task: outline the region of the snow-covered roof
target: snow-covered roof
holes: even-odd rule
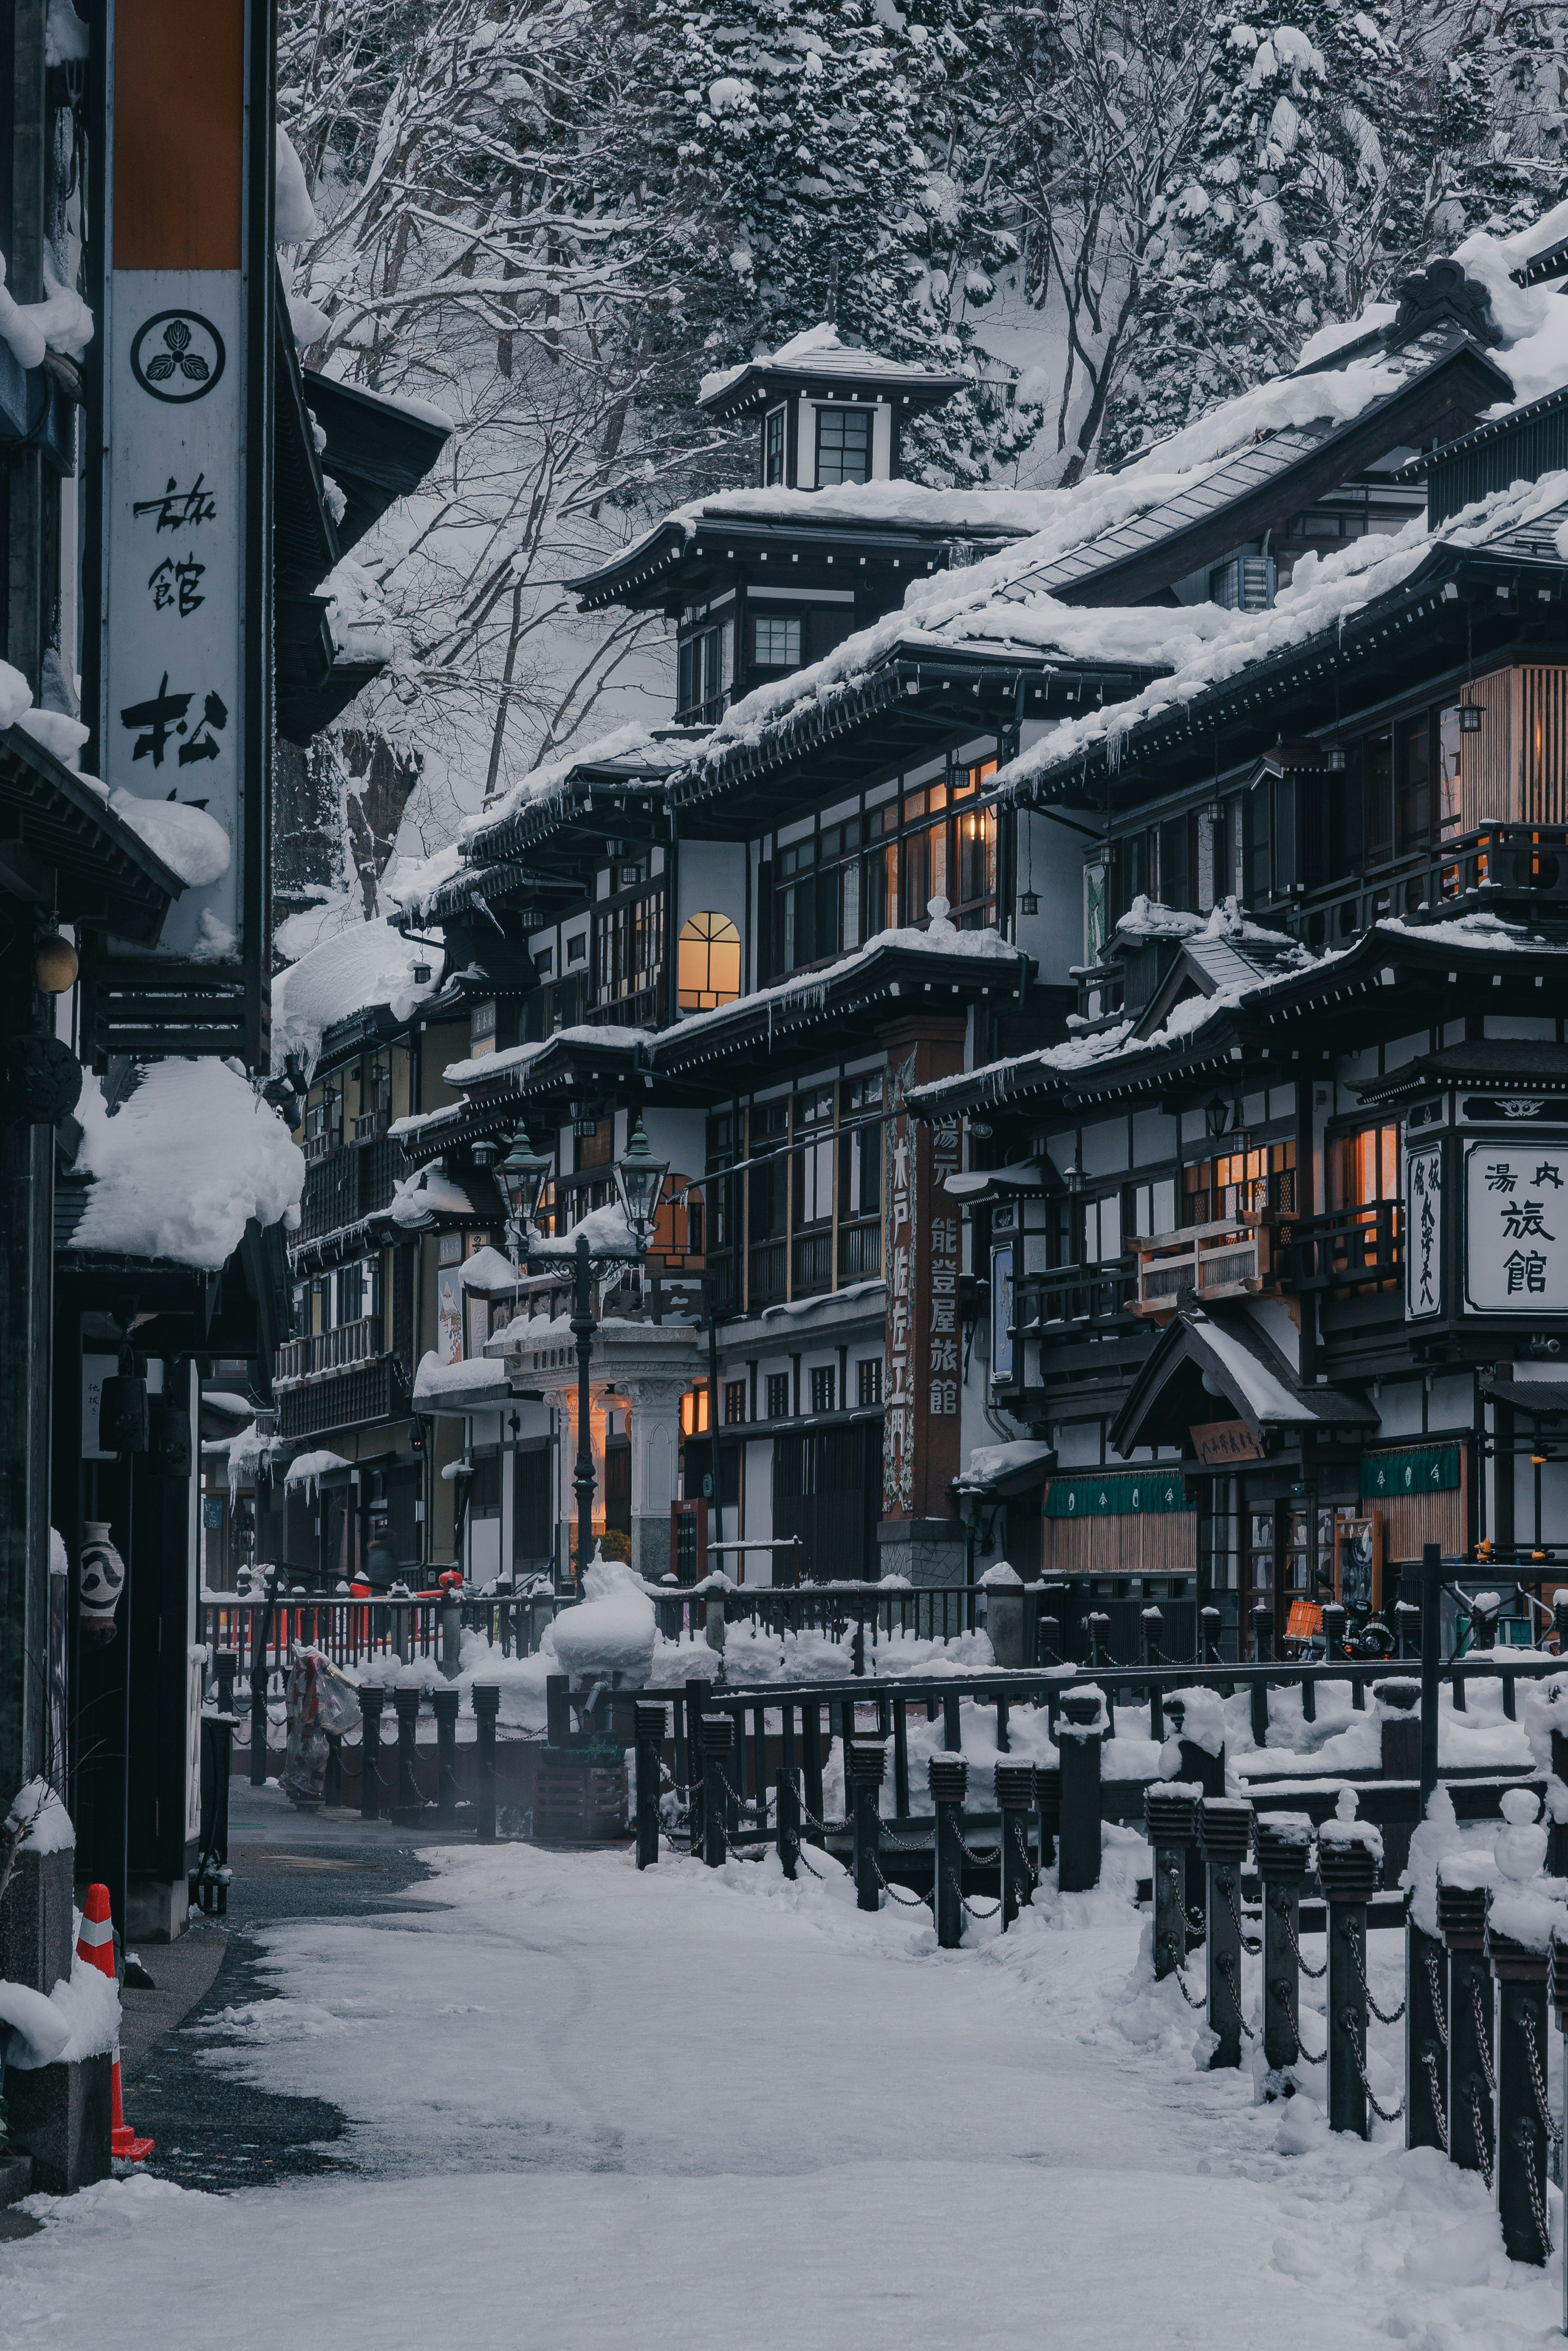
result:
[[[111,1116],[99,1078],[87,1071],[76,1113],[84,1132],[73,1175],[88,1177],[82,1215],[70,1238],[73,1249],[164,1259],[204,1270],[219,1270],[237,1247],[252,1217],[265,1227],[276,1224],[299,1205],[306,1164],[285,1123],[243,1076],[220,1060],[171,1060],[151,1064]]]
[[[1037,1472],[1042,1478],[1055,1462],[1055,1449],[1041,1440],[1015,1440],[971,1449],[968,1464],[953,1481],[955,1491],[967,1494],[983,1494],[992,1491],[1002,1482],[1015,1479],[1022,1473]]]
[[[460,1413],[505,1402],[509,1393],[504,1363],[478,1357],[445,1364],[432,1350],[422,1356],[416,1374],[412,1400],[415,1408],[441,1413]]]
[[[446,1083],[465,1087],[483,1081],[521,1071],[548,1050],[576,1043],[607,1050],[631,1050],[654,1044],[655,1031],[610,1024],[578,1024],[556,1030],[549,1039],[529,1041],[485,1055],[463,1060],[447,1065],[442,1073]]]
[[[1397,534],[1349,541],[1324,558],[1310,552],[1297,563],[1291,580],[1269,611],[1215,613],[1215,607],[1196,608],[1215,615],[1218,624],[1164,675],[1125,702],[1059,721],[998,774],[997,788],[1024,793],[1086,749],[1106,749],[1111,757],[1142,722],[1192,704],[1207,691],[1268,659],[1342,626],[1353,613],[1399,589],[1441,547],[1465,551],[1514,551],[1511,542],[1526,532],[1539,551],[1563,560],[1564,525],[1568,523],[1568,472],[1556,472],[1493,494],[1447,520],[1438,538],[1428,534],[1424,520],[1414,520]],[[1179,616],[1141,610],[1130,615],[1097,611],[1085,619],[1158,622]]]
[[[723,402],[750,377],[785,374],[846,381],[870,381],[887,388],[913,387],[929,395],[957,389],[963,378],[941,373],[918,364],[893,360],[862,346],[845,343],[835,324],[826,321],[795,334],[771,354],[761,354],[737,365],[707,373],[700,381],[698,405],[708,408]]]
[[[536,767],[506,791],[462,821],[457,833],[457,850],[472,859],[483,855],[508,822],[524,809],[545,805],[569,791],[576,780],[594,771],[615,768],[659,781],[685,764],[701,734],[696,730],[631,721],[558,758]],[[452,879],[460,861],[444,852],[422,867],[400,872],[394,888],[400,904],[415,913],[441,882]]]
[[[441,950],[406,938],[384,919],[355,924],[314,948],[274,979],[272,1034],[275,1068],[281,1068],[288,1052],[299,1052],[313,1069],[327,1029],[369,1009],[384,1006],[400,1022],[438,989],[441,977]],[[429,967],[431,977],[421,982],[414,978],[415,967]]]

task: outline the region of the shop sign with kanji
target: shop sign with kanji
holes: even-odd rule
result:
[[[1466,1151],[1466,1305],[1470,1311],[1532,1316],[1568,1312],[1568,1139],[1534,1134],[1526,1141],[1469,1142]]]

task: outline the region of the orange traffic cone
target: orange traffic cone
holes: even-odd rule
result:
[[[77,1958],[114,1980],[113,1933],[108,1888],[99,1883],[88,1888],[77,1945]],[[138,2163],[145,2161],[154,2151],[155,2140],[140,2136],[126,2123],[123,2112],[120,2053],[117,2040],[113,2056],[112,2078],[111,2156],[117,2161]]]

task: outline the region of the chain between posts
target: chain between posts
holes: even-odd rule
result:
[[[1399,2007],[1391,2013],[1386,2012],[1379,2007],[1371,1992],[1356,1937],[1350,1934],[1346,1937],[1362,1990],[1371,2014],[1380,2022],[1386,2025],[1393,2025],[1405,2018],[1406,2003],[1402,2001]]]
[[[1449,2126],[1441,2095],[1439,2070],[1435,2053],[1429,2047],[1423,2052],[1423,2060],[1428,2074],[1431,2097],[1442,2147],[1447,2156],[1450,2151]]]
[[[1326,2065],[1328,2053],[1327,2043],[1327,2022],[1325,2014],[1325,2046],[1324,2052],[1315,2053],[1306,2049],[1300,2037],[1299,2027],[1296,2035],[1298,2055],[1307,2063],[1314,2066]]]
[[[1002,1907],[1000,1900],[988,1907],[971,1903],[963,1896],[961,1880],[957,1873],[949,1870],[947,1874],[947,1883],[957,1897],[965,1913],[977,1918],[985,1919],[996,1915]],[[961,1836],[959,1841],[962,1844]]]
[[[888,1880],[882,1869],[878,1856],[874,1853],[870,1857],[873,1869],[881,1886],[890,1898],[902,1906],[925,1907],[932,1906],[933,1897],[919,1894],[908,1894],[901,1892]]]
[[[1244,1927],[1238,1903],[1234,1886],[1228,1881],[1225,1887],[1226,1897],[1241,1947],[1249,1955],[1257,1956],[1262,1949],[1262,1938],[1250,1938]]]
[[[903,1839],[896,1835],[883,1824],[879,1831],[879,1841],[888,1844],[899,1851],[910,1853],[922,1853],[933,1850],[934,1836],[917,1840]]]
[[[1342,2025],[1349,2041],[1355,2067],[1367,2100],[1376,2115],[1386,2123],[1393,2124],[1401,2119],[1405,2113],[1405,2100],[1401,2100],[1397,2108],[1389,2111],[1381,2105],[1372,2088],[1365,2069],[1365,2042],[1358,2042],[1354,2010],[1348,2007],[1342,2012]]]
[[[1327,1974],[1327,1959],[1320,1968],[1314,1968],[1305,1961],[1290,1912],[1287,1907],[1282,1914],[1287,1938],[1301,1972],[1311,1980],[1320,1980]]]
[[[988,1866],[1000,1861],[1002,1849],[1000,1845],[995,1848],[977,1850],[971,1847],[964,1837],[961,1828],[955,1822],[953,1833],[957,1843],[965,1858],[976,1866]]]
[[[1479,2089],[1472,2079],[1469,2085],[1469,2093],[1472,2124],[1478,2158],[1485,2186],[1490,2193],[1493,2183],[1493,2165],[1489,2134],[1483,2126]]]
[[[1426,1954],[1426,1963],[1433,2011],[1440,2043],[1446,2052],[1449,2043],[1448,2022],[1442,2001],[1440,1972],[1435,1953],[1429,1949]]]
[[[1207,1994],[1197,1998],[1188,1991],[1185,1977],[1185,1970],[1178,1963],[1172,1970],[1179,1991],[1189,2008],[1200,2011],[1208,2006]]]
[[[1248,2040],[1256,2040],[1255,2030],[1248,2024],[1242,2012],[1242,1997],[1233,1960],[1229,1953],[1219,1954],[1217,1964],[1231,1991],[1237,2012],[1237,2019],[1241,2031]]]
[[[1548,2219],[1543,2205],[1541,2189],[1536,2174],[1536,2167],[1532,2159],[1526,2165],[1526,2174],[1532,2213],[1544,2257],[1550,2258],[1552,2248]]]
[[[1478,2053],[1489,2091],[1495,2101],[1497,2094],[1497,2081],[1490,2048],[1490,2020],[1483,2011],[1479,1984],[1472,1976],[1470,1986],[1477,2032]]]
[[[1553,2121],[1550,2108],[1548,2089],[1542,2072],[1535,2042],[1532,2018],[1526,2012],[1521,2015],[1521,2020],[1525,2037],[1532,2083],[1541,2119],[1553,2145],[1561,2147],[1563,2137],[1563,2126]]]

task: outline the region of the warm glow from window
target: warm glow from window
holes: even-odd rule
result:
[[[680,1009],[705,1010],[732,1002],[741,995],[741,937],[736,925],[728,917],[714,911],[694,914],[681,928],[678,945],[678,992]]]
[[[680,1399],[680,1423],[683,1436],[707,1435],[710,1426],[708,1388],[704,1386],[686,1392]]]

